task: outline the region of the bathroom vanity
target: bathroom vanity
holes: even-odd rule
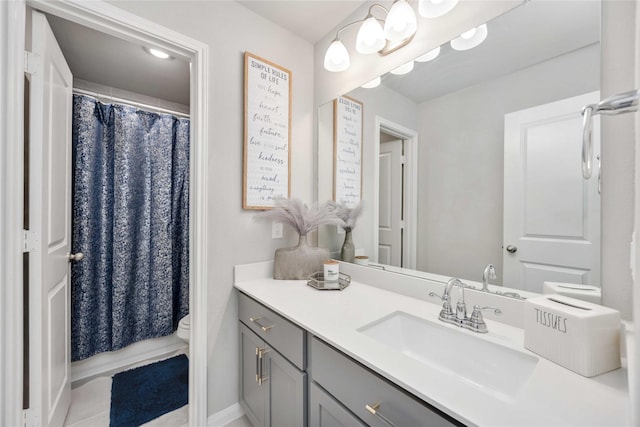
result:
[[[592,378],[583,377],[523,349],[523,329],[487,319],[488,333],[480,334],[437,321],[441,305],[362,283],[358,275],[352,273],[352,284],[342,291],[317,291],[304,282],[270,279],[269,262],[236,267],[241,357],[240,399],[245,412],[255,426],[391,425],[402,426],[435,425],[582,425],[624,426],[630,423],[626,369],[620,369]],[[402,276],[397,276],[398,289],[407,288]],[[498,306],[504,297],[494,297]],[[443,284],[430,284],[434,290]]]

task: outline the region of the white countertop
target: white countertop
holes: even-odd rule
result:
[[[428,366],[385,345],[359,332],[359,328],[396,311],[401,311],[430,320],[436,320],[441,306],[354,281],[344,291],[319,291],[307,286],[305,281],[263,279],[245,280],[241,279],[234,285],[240,290],[419,398],[468,425],[487,426],[627,426],[630,421],[626,369],[621,369],[592,378],[585,378],[536,355],[539,360],[533,373],[516,396],[499,398],[483,392],[479,386],[471,384],[460,377]],[[459,332],[477,336],[532,354],[524,349],[522,329],[486,319],[489,334],[479,334],[441,323]]]

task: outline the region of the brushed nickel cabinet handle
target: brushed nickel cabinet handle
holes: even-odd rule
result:
[[[272,325],[265,325],[261,322],[259,321],[263,318],[261,317],[250,317],[249,320],[253,323],[254,323],[258,326],[265,332],[267,332],[275,326],[276,325],[270,324]]]
[[[383,421],[383,422],[392,427],[396,426],[386,417],[382,414],[380,413],[379,409],[381,405],[381,401],[372,405],[364,405],[367,410],[367,411],[374,415]]]
[[[269,379],[269,377],[265,377],[263,371],[263,356],[270,351],[271,350],[269,350],[265,348],[259,348],[258,351],[258,361],[259,359],[258,366],[258,376],[257,381],[260,386]]]

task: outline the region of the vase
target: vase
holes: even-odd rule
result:
[[[280,280],[298,280],[307,279],[309,275],[323,270],[323,262],[331,257],[327,249],[309,246],[307,242],[307,235],[300,235],[298,244],[294,247],[284,248],[280,248],[275,251],[274,264],[274,273],[273,278]]]
[[[352,237],[351,231],[345,231],[345,239],[341,251],[341,257],[342,261],[353,263],[355,255],[355,249]]]

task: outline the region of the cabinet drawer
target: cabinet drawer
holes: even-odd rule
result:
[[[365,425],[351,413],[329,395],[314,382],[311,382],[309,386],[309,427],[365,427]]]
[[[275,348],[290,361],[301,370],[305,370],[306,364],[304,347],[304,330],[242,293],[239,293],[238,304],[238,310],[239,320],[252,330],[261,338]]]
[[[365,422],[371,426],[387,427],[391,424],[395,426],[448,426],[463,425],[434,408],[428,406],[407,393],[396,387],[341,353],[314,337],[311,341],[310,360],[312,380],[319,384],[341,403]],[[373,414],[367,409],[367,405],[376,409],[377,414]]]

